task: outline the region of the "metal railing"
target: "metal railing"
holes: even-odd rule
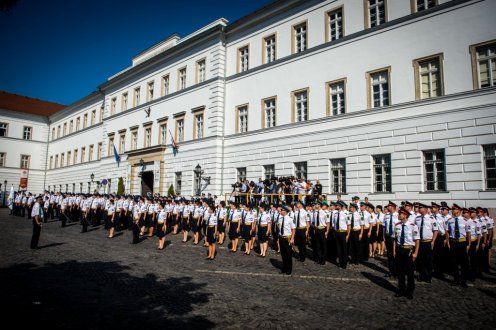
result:
[[[284,203],[288,204],[294,201],[304,200],[308,197],[315,197],[320,196],[315,194],[307,194],[285,193],[270,193],[266,194],[262,193],[249,193],[233,192],[231,193],[224,193],[224,201],[227,203],[233,201],[238,203],[243,202],[247,203],[248,202],[257,203],[261,201],[271,204],[284,202]]]

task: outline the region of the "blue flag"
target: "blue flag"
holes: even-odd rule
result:
[[[120,161],[121,159],[116,149],[115,145],[113,145],[114,155],[116,161],[118,165],[119,168]]]

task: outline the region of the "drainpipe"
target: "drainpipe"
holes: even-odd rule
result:
[[[44,175],[43,190],[44,192],[46,189],[46,182],[48,159],[49,147],[50,129],[50,120],[48,116],[48,131],[46,143],[45,163]]]
[[[224,192],[224,156],[225,134],[225,130],[226,122],[225,118],[226,100],[227,91],[225,77],[226,79],[227,56],[227,46],[225,30],[225,26],[222,26],[221,33],[222,46],[224,47],[224,67],[223,78],[222,80],[224,85],[223,110],[222,108],[223,114],[222,112],[223,120],[222,130],[221,143],[221,176],[220,199]]]

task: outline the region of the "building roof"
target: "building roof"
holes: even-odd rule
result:
[[[49,116],[53,114],[66,107],[65,105],[19,95],[10,93],[4,91],[0,91],[0,109],[16,111],[32,114],[43,116]]]

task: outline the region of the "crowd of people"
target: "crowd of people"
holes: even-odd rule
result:
[[[270,203],[263,197],[239,194],[226,202],[213,196],[189,199],[181,197],[114,195],[55,193],[48,191],[41,195],[18,193],[14,199],[13,215],[33,218],[33,234],[31,248],[37,248],[42,223],[58,217],[63,228],[69,222],[80,222],[83,234],[91,226],[99,226],[103,223],[108,232],[108,238],[113,238],[115,231],[132,230],[132,243],[136,244],[145,236],[158,238],[157,249],[164,250],[166,234],[182,234],[182,242],[187,243],[191,231],[194,245],[202,243],[208,248],[207,259],[213,260],[217,257],[216,244],[223,245],[227,236],[231,253],[236,253],[238,249],[248,255],[255,250],[261,258],[265,257],[270,246],[282,256],[284,274],[292,274],[293,258],[305,263],[309,255],[307,248],[311,249],[311,259],[322,266],[329,262],[345,269],[348,264],[366,263],[368,259],[380,256],[387,258],[388,276],[398,278],[399,296],[413,297],[415,279],[413,273],[418,272],[417,280],[430,283],[433,276],[443,278],[448,274],[454,277],[453,285],[467,286],[467,281],[474,281],[488,271],[493,238],[494,222],[485,207],[465,208],[454,204],[450,206],[445,202],[426,204],[404,201],[399,205],[391,201],[386,205],[374,205],[365,198],[363,202],[356,195],[349,204],[339,198],[333,202],[318,194],[307,196],[279,196]]]

